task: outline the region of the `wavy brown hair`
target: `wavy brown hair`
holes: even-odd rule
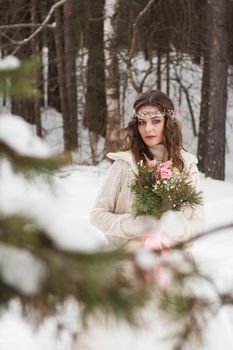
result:
[[[171,117],[171,113],[174,112],[174,106],[172,102],[168,96],[164,93],[158,90],[151,90],[147,92],[140,94],[137,98],[133,106],[136,113],[138,112],[141,107],[147,105],[156,106],[160,111],[165,113],[164,134],[164,145],[167,150],[168,154],[168,159],[172,159],[174,166],[178,168],[181,172],[184,167],[184,163],[181,156],[181,149],[183,149],[182,142],[182,138],[181,125],[176,119]],[[133,116],[126,127],[119,130],[117,134],[119,142],[122,146],[123,151],[131,150],[134,156],[136,162],[140,161],[145,159],[145,154],[149,159],[153,159],[153,155],[143,141],[138,130],[138,121],[136,116]]]

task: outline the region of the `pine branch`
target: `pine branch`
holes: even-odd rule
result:
[[[30,295],[25,295],[19,290],[11,287],[1,279],[2,288],[0,294],[0,303],[6,303],[13,295],[17,295],[21,299],[24,304],[29,303],[35,306],[39,305],[49,313],[54,312],[58,304],[63,302],[68,296],[73,295],[83,306],[83,312],[88,314],[98,310],[112,314],[132,322],[136,320],[136,311],[143,306],[148,298],[148,291],[143,281],[139,279],[135,284],[135,272],[130,276],[124,267],[126,263],[133,263],[129,255],[120,250],[112,251],[103,251],[92,253],[71,252],[63,250],[55,246],[48,238],[45,232],[38,231],[35,226],[20,217],[16,218],[0,220],[0,240],[5,247],[14,247],[21,250],[29,251],[36,260],[41,261],[46,268],[46,278],[37,293]]]
[[[37,67],[38,64],[36,56],[30,59],[20,63],[19,67],[5,69],[0,71],[0,94],[5,91],[9,95],[17,97],[28,97],[26,98],[35,97],[39,97],[39,91],[35,89],[34,84],[32,80],[33,72]]]
[[[187,245],[193,242],[214,234],[217,234],[222,231],[233,228],[233,222],[227,224],[218,226],[199,233],[194,236],[175,244],[168,248],[174,250],[178,249],[178,250],[183,248]],[[155,251],[156,253],[156,250]]]
[[[58,170],[62,166],[70,164],[71,158],[68,153],[64,153],[53,157],[41,158],[30,156],[23,155],[18,152],[2,141],[0,141],[0,157],[7,157],[10,161],[15,171],[22,172],[28,175],[36,175],[40,172],[48,171],[52,172]]]
[[[56,247],[48,237],[46,232],[40,231],[34,225],[23,218],[16,217],[9,219],[0,219],[0,240],[3,246],[15,247],[20,250],[26,250],[46,267],[46,277],[37,293],[26,295],[17,288],[12,287],[0,277],[0,302],[3,306],[13,297],[18,296],[24,305],[32,305],[44,315],[55,312],[57,305],[62,303],[69,296],[73,296],[82,306],[84,317],[97,311],[109,314],[121,319],[125,319],[132,324],[137,324],[139,310],[149,303],[150,307],[155,307],[168,322],[179,324],[177,331],[174,335],[176,339],[177,349],[183,349],[188,341],[202,339],[203,324],[207,315],[214,314],[221,305],[233,303],[233,296],[229,293],[220,293],[211,278],[202,274],[198,269],[193,260],[186,256],[181,247],[179,248],[180,256],[177,261],[177,256],[157,259],[153,268],[144,270],[138,263],[137,253],[126,251],[122,249],[106,251],[100,251],[93,253],[70,252]],[[216,299],[209,300],[207,296],[196,295],[192,286],[197,283],[207,283],[215,293]],[[170,286],[164,285],[157,279],[159,271],[169,275]]]

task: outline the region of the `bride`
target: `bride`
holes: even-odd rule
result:
[[[164,234],[170,245],[187,239],[203,229],[205,222],[204,211],[201,205],[193,209],[186,209],[180,212],[170,211],[164,214],[160,220],[156,220],[148,215],[139,216],[135,218],[132,211],[133,196],[130,190],[130,182],[132,178],[132,171],[136,172],[136,162],[147,159],[163,162],[172,159],[173,166],[180,172],[188,173],[190,183],[199,191],[199,174],[197,166],[197,157],[185,151],[182,145],[182,135],[180,122],[178,121],[173,103],[167,95],[157,90],[152,90],[138,96],[134,104],[134,114],[126,128],[121,129],[118,133],[119,140],[123,146],[122,151],[106,155],[114,161],[108,172],[105,182],[99,192],[94,207],[91,212],[91,223],[103,232],[108,239],[110,246],[119,247],[124,245],[126,249],[136,249],[142,246],[146,236],[154,235],[162,247]],[[113,320],[107,322],[92,318],[89,322],[89,329],[79,337],[78,348],[96,350],[100,348],[111,350],[127,349],[131,346],[134,350],[147,349],[170,350],[175,349],[171,342],[163,342],[163,337],[167,335],[166,323],[156,317],[154,313],[145,311],[145,327],[136,330],[122,323],[118,323]],[[203,350],[216,350],[220,349],[219,341],[214,341],[213,335],[222,340],[221,347],[225,350],[233,349],[233,345],[226,335],[226,330],[222,317],[220,315],[209,321],[205,331]],[[187,350],[198,349],[190,345]],[[191,247],[185,249],[190,252]],[[219,337],[215,336],[219,331]]]
[[[136,163],[147,158],[161,162],[172,159],[173,166],[180,172],[187,172],[189,177],[188,179],[197,190],[199,190],[199,175],[197,165],[197,158],[183,149],[182,142],[182,136],[180,124],[176,117],[174,105],[167,95],[160,91],[156,90],[152,90],[143,94],[139,95],[134,104],[134,114],[127,127],[122,129],[118,133],[119,139],[123,145],[123,150],[119,152],[107,154],[109,158],[115,160],[108,173],[106,180],[99,193],[94,207],[91,213],[91,222],[106,235],[110,243],[120,247],[123,244],[130,244],[141,239],[143,235],[153,234],[157,235],[162,221],[163,229],[171,243],[188,238],[196,232],[202,230],[204,219],[203,208],[200,206],[194,210],[188,209],[181,212],[173,212],[173,215],[164,215],[161,220],[156,220],[146,215],[134,218],[132,211],[132,204],[133,196],[129,187],[132,176],[132,171],[136,172]],[[172,231],[179,223],[179,232],[173,232],[168,228],[172,227]]]

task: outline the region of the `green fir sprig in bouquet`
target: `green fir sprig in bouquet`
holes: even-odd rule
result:
[[[137,168],[138,172],[135,176],[130,187],[133,194],[134,194],[133,209],[135,216],[146,215],[150,215],[156,219],[160,219],[164,212],[169,211],[169,210],[180,211],[188,207],[193,209],[202,203],[202,192],[196,190],[190,181],[188,174],[184,172],[180,173],[176,168],[174,168],[171,160],[159,163],[155,160],[148,160],[145,162],[141,161],[137,163]]]

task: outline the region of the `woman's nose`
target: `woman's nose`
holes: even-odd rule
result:
[[[146,131],[151,131],[152,129],[152,125],[151,121],[149,121],[146,123],[145,130]]]

